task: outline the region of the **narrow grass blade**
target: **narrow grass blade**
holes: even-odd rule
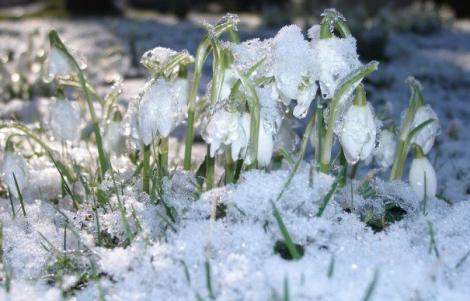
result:
[[[317,217],[321,217],[323,215],[324,211],[335,193],[337,189],[338,185],[338,181],[336,180],[335,180],[330,189],[323,199],[318,211],[316,215]]]
[[[378,280],[379,276],[379,272],[375,270],[374,275],[372,280],[369,284],[366,290],[366,292],[363,298],[362,297],[362,301],[370,301],[372,297],[376,287]]]
[[[301,258],[301,256],[296,247],[283,221],[279,211],[275,205],[274,202],[270,202],[272,203],[273,210],[273,214],[275,218],[287,247],[291,256],[294,260],[297,260]]]
[[[17,179],[15,173],[12,173],[15,184],[15,187],[18,195],[18,199],[20,203],[21,208],[24,216],[26,217],[27,214],[26,213],[24,205],[24,200],[18,184]]]

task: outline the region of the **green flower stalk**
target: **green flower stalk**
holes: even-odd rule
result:
[[[81,66],[80,65],[64,44],[55,30],[51,30],[49,33],[49,39],[51,47],[54,51],[58,51],[60,57],[65,58],[73,68],[77,75],[86,100],[91,119],[93,130],[95,137],[98,154],[99,167],[100,171],[101,178],[103,178],[106,172],[110,167],[110,163],[109,159],[106,154],[103,147],[102,138],[99,126],[99,121],[97,116],[90,96],[90,92]]]
[[[203,39],[198,46],[195,59],[195,68],[188,101],[188,114],[186,135],[185,142],[185,149],[183,166],[185,170],[191,170],[192,146],[194,135],[194,129],[197,93],[202,74],[202,68],[211,50],[212,43],[209,35],[203,38]],[[212,28],[212,36],[217,39],[222,33],[229,31],[236,31],[237,29],[238,18],[229,14],[224,17],[219,24]]]
[[[408,154],[410,146],[407,141],[408,141],[412,123],[415,115],[418,108],[424,105],[424,100],[422,94],[422,88],[419,82],[413,78],[410,78],[407,82],[410,87],[411,93],[408,110],[407,111],[400,130],[399,141],[396,149],[394,162],[392,168],[390,175],[390,179],[391,181],[400,179],[402,177],[404,170],[404,164]]]

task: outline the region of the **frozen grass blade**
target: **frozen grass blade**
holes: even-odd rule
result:
[[[327,276],[328,278],[332,278],[334,274],[335,264],[335,258],[336,257],[332,256],[328,269]]]
[[[59,167],[53,156],[50,156],[50,157],[54,164],[56,168],[60,175],[62,183],[62,186],[67,194],[71,197],[74,207],[77,211],[79,208],[79,201],[80,199],[78,195],[75,195],[67,182],[67,181],[62,171]]]
[[[435,236],[435,232],[433,228],[433,224],[429,221],[427,222],[428,226],[428,233],[430,237],[429,249],[428,250],[429,254],[432,254],[433,251],[438,259],[440,256],[437,246],[437,244]]]
[[[15,173],[12,173],[15,185],[16,191],[18,195],[18,199],[21,207],[22,212],[25,218],[27,216],[24,205],[24,200],[18,184],[17,179]]]
[[[468,251],[467,251],[465,255],[459,260],[455,266],[456,269],[460,268],[470,256],[470,250]]]
[[[209,296],[210,299],[213,300],[215,299],[215,296],[213,291],[211,275],[211,268],[210,263],[208,259],[206,259],[205,264],[205,269],[206,283]]]
[[[283,221],[279,211],[276,206],[274,202],[271,202],[273,209],[273,215],[275,218],[282,235],[285,243],[291,256],[294,260],[298,260],[302,257],[301,256],[290,235]]]
[[[337,177],[330,189],[323,199],[319,207],[318,211],[316,215],[317,217],[321,217],[323,214],[325,210],[327,205],[328,205],[335,193],[337,189],[339,184],[338,177]]]
[[[377,284],[379,276],[379,272],[375,270],[372,281],[369,284],[366,290],[366,292],[363,298],[362,297],[362,301],[369,301],[371,300]]]

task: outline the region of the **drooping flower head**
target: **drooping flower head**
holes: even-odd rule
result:
[[[342,82],[347,75],[362,65],[360,62],[356,49],[356,41],[352,35],[342,38],[334,36],[324,39],[320,39],[320,25],[314,25],[309,29],[308,34],[311,40],[311,46],[313,54],[317,63],[318,78],[322,97],[326,99],[332,98],[337,88]]]
[[[79,136],[81,123],[80,112],[76,109],[71,101],[65,98],[59,97],[49,106],[48,122],[48,126],[50,129],[54,138],[64,141],[72,141],[76,140]]]
[[[364,89],[361,84],[356,90],[356,94],[354,102],[346,112],[343,118],[343,123],[338,134],[340,143],[341,143],[346,158],[349,163],[354,164],[361,160],[365,160],[371,154],[375,147],[376,135],[376,126],[372,107],[366,102]]]
[[[7,186],[9,190],[15,197],[19,197],[18,190],[21,192],[27,185],[29,174],[28,166],[24,158],[18,153],[14,151],[13,145],[11,141],[7,141],[1,167],[1,176],[3,181]],[[16,184],[19,186],[17,190]],[[16,183],[14,182],[16,177]]]
[[[282,28],[273,39],[272,68],[274,79],[273,93],[275,97],[278,96],[287,106],[293,100],[298,100],[294,110],[294,116],[298,118],[303,118],[306,114],[311,102],[314,98],[317,91],[317,86],[315,82],[317,73],[317,68],[313,53],[308,43],[305,39],[299,27],[295,25],[290,25]]]

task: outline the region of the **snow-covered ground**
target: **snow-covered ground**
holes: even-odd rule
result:
[[[115,158],[112,165],[120,171],[117,187],[111,178],[101,184],[101,192],[110,202],[95,212],[92,197],[83,203],[79,211],[73,210],[70,197],[57,198],[62,192],[60,177],[53,165],[45,156],[30,160],[30,181],[24,192],[26,218],[20,211],[12,218],[10,201],[4,192],[0,201],[0,220],[3,225],[3,267],[0,271],[0,300],[229,300],[468,300],[470,293],[470,170],[470,132],[465,129],[470,119],[470,24],[464,22],[426,37],[407,33],[390,33],[387,49],[389,60],[380,64],[379,69],[366,83],[369,99],[377,107],[392,108],[393,117],[398,121],[400,113],[408,104],[409,90],[404,80],[412,74],[423,83],[425,100],[439,114],[442,131],[429,158],[437,170],[439,198],[430,198],[424,215],[419,200],[409,186],[402,182],[390,183],[379,180],[373,183],[378,195],[371,204],[357,193],[359,181],[348,185],[337,194],[320,217],[315,217],[334,179],[329,176],[312,173],[307,162],[303,164],[286,192],[276,205],[293,240],[304,248],[301,260],[285,260],[274,246],[283,238],[274,217],[272,205],[289,174],[288,166],[276,171],[251,171],[243,174],[239,184],[216,188],[198,195],[194,176],[177,170],[163,182],[164,202],[176,212],[173,221],[168,218],[164,206],[154,204],[140,189],[141,181],[132,175],[134,168],[126,158]],[[135,51],[139,54],[158,45],[179,50],[187,48],[193,53],[204,31],[192,23],[146,22],[89,19],[80,21],[34,20],[0,24],[0,49],[8,49],[24,40],[24,34],[35,27],[44,33],[52,26],[58,29],[70,46],[87,58],[90,71],[99,91],[106,91],[106,77],[113,78],[113,70],[126,75],[120,102],[125,106],[131,97],[136,95],[144,82],[144,73],[133,65],[129,56],[117,61],[100,61],[99,53],[113,44],[120,46],[126,54]],[[46,115],[48,99],[40,98],[29,102],[17,100],[1,105],[0,114],[4,120],[14,113],[28,122]],[[360,220],[365,213],[383,214],[386,200],[392,200],[407,212],[405,218],[388,226],[384,231],[376,232]],[[93,164],[87,145],[78,144],[68,153],[77,163]],[[126,246],[127,230],[125,220],[132,232],[139,230],[131,244]],[[247,29],[241,36],[273,36],[272,32],[253,32]],[[51,142],[52,147],[62,152],[61,144]],[[125,208],[124,220],[118,208],[122,203]],[[1,134],[2,152],[6,137]],[[206,150],[200,146],[199,157]],[[357,177],[363,179],[365,168]]]

